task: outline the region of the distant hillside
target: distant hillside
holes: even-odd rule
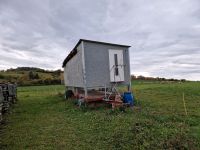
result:
[[[63,71],[59,70],[47,70],[39,68],[31,67],[19,67],[15,69],[9,69],[0,71],[0,83],[3,82],[12,82],[16,83],[21,86],[28,85],[42,85],[59,84],[63,83]],[[172,82],[177,81],[181,81],[183,82],[187,80],[183,79],[180,80],[176,79],[170,79],[162,78],[156,77],[158,78],[151,77],[137,76],[133,75],[131,76],[132,80],[142,80],[161,81],[168,81]]]
[[[14,82],[18,84],[19,85],[40,85],[57,84],[61,84],[61,81],[63,81],[63,71],[59,70],[45,70],[40,68],[30,67],[19,67],[15,69],[9,69],[0,71],[0,83],[3,82]]]

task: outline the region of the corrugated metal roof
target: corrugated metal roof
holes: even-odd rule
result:
[[[73,49],[68,55],[63,62],[62,68],[63,67],[64,67],[71,58],[76,55],[77,51],[77,48],[78,46],[82,41],[92,43],[103,44],[117,46],[126,47],[130,47],[132,46],[118,44],[110,43],[106,42],[96,41],[84,39],[80,39]]]

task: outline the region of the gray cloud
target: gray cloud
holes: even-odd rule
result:
[[[195,80],[200,80],[200,66],[199,62],[200,58],[200,0],[172,0],[164,1],[154,0],[148,1],[144,0],[126,1],[121,0],[117,1],[111,0],[94,1],[90,0],[80,0],[70,1],[64,0],[56,1],[50,0],[36,1],[28,0],[24,1],[20,0],[0,0],[0,69],[5,69],[10,67],[25,66],[30,66],[41,67],[49,69],[54,69],[61,68],[62,61],[80,38],[83,38],[132,45],[131,50],[131,72],[135,74],[139,74],[151,76],[157,76],[171,78],[183,78]]]

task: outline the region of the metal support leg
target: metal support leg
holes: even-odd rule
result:
[[[85,87],[84,90],[85,97],[89,96],[88,95],[87,87]]]
[[[131,92],[131,82],[130,82],[127,87],[128,91]]]
[[[67,85],[65,88],[65,99],[67,99],[66,92],[67,94],[68,89]]]

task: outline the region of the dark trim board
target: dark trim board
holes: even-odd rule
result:
[[[118,44],[103,42],[90,40],[84,39],[80,39],[73,49],[72,50],[68,55],[63,62],[63,63],[62,67],[66,67],[65,66],[70,59],[74,56],[75,56],[77,52],[77,48],[79,44],[83,41],[84,42],[95,43],[99,44],[103,44],[115,46],[127,47],[131,47],[132,46]]]
[[[65,66],[70,59],[77,54],[77,49],[73,49],[68,55],[63,62],[63,63],[62,67],[66,67]]]

